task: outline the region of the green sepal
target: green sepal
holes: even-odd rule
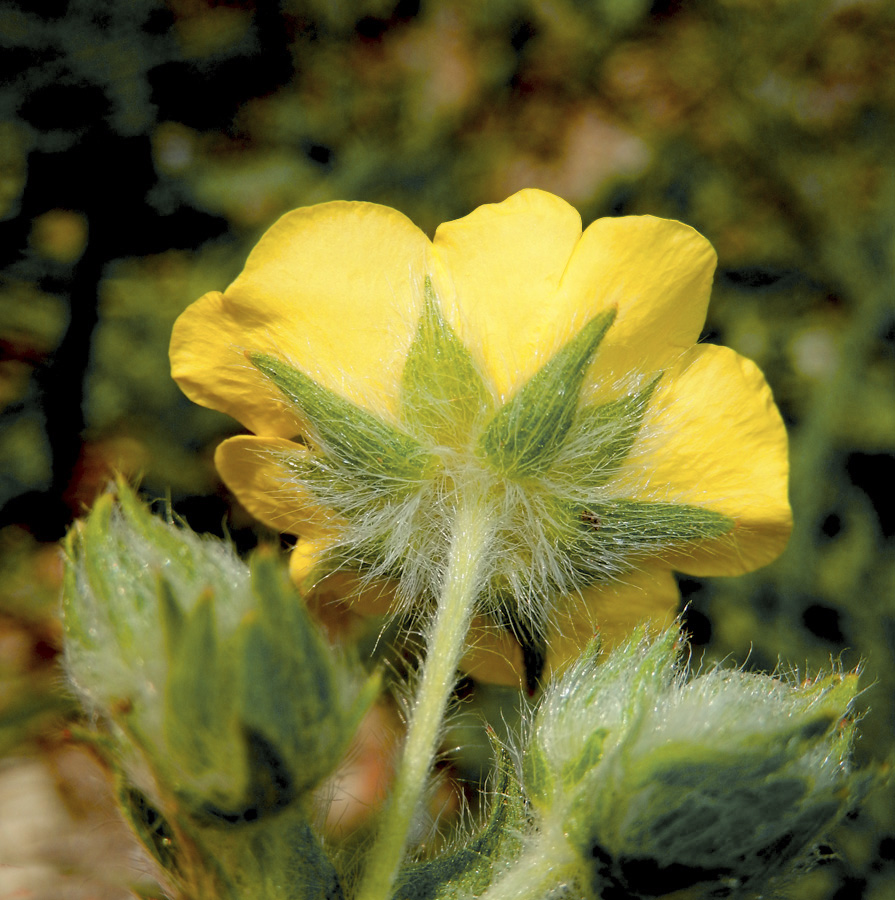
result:
[[[156,761],[164,778],[171,778],[187,807],[197,811],[208,803],[230,807],[244,792],[250,773],[247,767],[246,746],[233,713],[236,687],[233,668],[219,646],[213,596],[206,591],[183,621],[179,637],[169,642],[170,652],[164,696],[164,737],[165,757]]]
[[[290,807],[275,818],[267,819],[250,828],[217,829],[199,833],[203,866],[213,871],[216,891],[200,895],[222,900],[343,900],[345,895],[337,872],[303,810],[297,807]]]
[[[734,752],[723,746],[696,746],[690,741],[673,742],[642,761],[629,758],[618,791],[626,796],[649,796],[653,815],[642,817],[627,809],[623,854],[609,831],[598,836],[602,846],[611,850],[629,885],[636,888],[637,867],[630,864],[633,860],[650,857],[661,867],[672,866],[686,858],[693,883],[708,879],[715,862],[736,860],[736,869],[749,876],[780,870],[809,846],[849,803],[848,791],[815,791],[816,780],[797,762],[798,756],[819,743],[822,738],[793,743],[785,731],[744,743]],[[578,817],[583,820],[588,814],[584,797]],[[780,825],[785,822],[790,830],[783,832]],[[700,834],[698,843],[691,836]]]
[[[258,552],[249,569],[226,542],[201,537],[154,516],[122,482],[118,498],[102,496],[87,519],[72,529],[66,540],[65,598],[66,665],[74,683],[103,731],[91,739],[120,777],[119,801],[134,830],[163,868],[179,895],[239,900],[338,900],[343,896],[338,876],[308,822],[313,804],[310,790],[337,765],[361,718],[380,691],[377,675],[362,682],[347,661],[330,647],[314,627],[276,552]],[[298,686],[282,681],[290,672]]]
[[[107,620],[103,624],[110,628],[122,650],[131,651],[134,634],[132,618],[116,601],[116,577],[120,571],[119,567],[124,550],[115,539],[112,526],[114,504],[112,496],[104,495],[95,505],[90,515],[81,525],[80,529],[69,533],[77,535],[76,542],[82,567],[81,573],[83,580],[91,589],[90,604],[82,602],[83,584],[78,584],[75,588],[76,592],[67,608],[71,613],[78,606],[92,618],[98,615]],[[79,631],[78,639],[88,645],[97,646],[100,642],[95,621],[91,621]],[[139,594],[134,594],[131,599],[135,607],[139,604]]]
[[[284,900],[343,900],[344,894],[338,874],[315,833],[305,819],[294,817],[292,821],[287,821],[277,831],[276,844],[282,857],[283,882],[290,886],[288,894],[284,895]]]
[[[839,674],[799,684],[777,677],[713,668],[688,678],[676,627],[653,638],[641,627],[619,647],[597,661],[593,645],[547,691],[538,709],[525,759],[526,784],[539,820],[565,835],[593,876],[593,896],[642,897],[697,888],[700,896],[723,883],[745,886],[757,895],[807,853],[864,790],[867,780],[848,771],[851,752],[850,709],[856,691],[856,676]],[[548,785],[537,773],[549,768],[556,779]]]
[[[230,670],[219,658],[213,598],[210,592],[204,592],[189,616],[184,618],[182,630],[177,640],[172,642],[169,663],[166,701],[169,708],[168,718],[184,719],[192,723],[192,727],[183,729],[182,733],[168,734],[168,741],[177,750],[182,750],[186,756],[190,756],[205,733],[217,731],[221,722],[220,709],[228,705],[227,686],[222,680]]]
[[[401,383],[401,418],[410,430],[426,437],[454,445],[470,432],[476,422],[493,409],[493,399],[469,351],[443,317],[429,277],[425,278],[425,303],[416,336],[408,352]]]
[[[510,754],[495,742],[497,768],[492,801],[488,818],[479,831],[461,846],[436,858],[407,866],[401,871],[392,894],[393,900],[462,900],[478,896],[488,888],[496,871],[511,863],[520,851],[523,832],[528,823],[529,818],[522,789]]]
[[[225,826],[257,822],[307,795],[334,769],[379,690],[379,676],[372,676],[359,690],[347,673],[346,666],[322,637],[273,551],[262,549],[251,560],[251,588],[255,603],[229,638],[218,640],[211,595],[203,596],[189,615],[181,617],[174,599],[161,602],[169,658],[165,708],[165,741],[171,760],[159,762],[162,772],[176,771],[181,799],[196,819]]]
[[[159,609],[167,659],[173,659],[179,653],[180,645],[186,625],[186,618],[170,584],[164,577],[158,577],[158,593]]]
[[[607,739],[611,732],[607,729],[603,728],[594,730],[585,741],[578,757],[574,760],[569,761],[561,773],[561,778],[564,784],[571,786],[576,784],[582,780],[592,768],[596,766],[602,758]]]
[[[578,490],[591,491],[602,486],[613,477],[629,454],[641,428],[643,418],[661,375],[657,375],[637,392],[605,404],[584,407],[579,410],[562,452],[550,474],[552,479],[570,484]]]
[[[247,774],[247,781],[241,793],[220,803],[213,800],[205,800],[192,810],[192,816],[209,824],[223,826],[253,825],[286,808],[299,797],[295,787],[292,774],[278,748],[259,733],[245,728],[238,744],[243,747]]]
[[[191,609],[204,589],[225,594],[224,608],[237,608],[246,598],[247,570],[225,543],[206,540],[152,514],[127,484],[119,480],[115,493],[99,496],[89,516],[74,526],[65,539],[66,566],[63,582],[63,603],[66,663],[69,675],[86,701],[108,713],[118,701],[133,701],[145,732],[157,735],[160,725],[158,697],[166,676],[166,616],[178,618]],[[177,607],[170,606],[173,598],[177,598]]]
[[[539,731],[535,727],[530,736],[523,760],[523,779],[526,792],[536,806],[546,807],[557,790],[557,783],[561,784],[564,790],[573,790],[601,760],[610,731],[605,728],[594,728],[580,744],[574,757],[565,759],[560,766],[552,766],[539,739]],[[594,664],[599,657],[600,639],[596,637],[590,641],[581,654],[577,665],[578,669]],[[597,685],[593,684],[591,696],[597,695]],[[585,694],[581,701],[587,705],[589,698]]]
[[[431,455],[411,436],[324,387],[297,369],[269,355],[256,353],[248,355],[249,361],[277,387],[286,399],[296,407],[300,417],[308,422],[312,430],[311,439],[320,445],[319,450],[341,467],[349,467],[358,479],[391,483],[395,490],[408,483],[416,484],[432,461]]]
[[[588,504],[582,507],[582,530],[590,536],[595,536],[600,540],[621,541],[634,552],[648,552],[668,546],[719,537],[731,531],[735,524],[733,519],[710,509],[693,505],[659,502],[624,500],[611,500],[601,503]]]
[[[110,507],[114,501],[132,532],[133,538],[151,548],[153,554],[169,559],[182,576],[189,577],[197,575],[203,567],[204,560],[199,559],[191,546],[182,539],[181,529],[171,527],[174,523],[169,510],[166,520],[151,513],[135,491],[130,489],[123,480],[119,479],[114,495],[107,495]]]
[[[509,477],[519,478],[541,474],[549,468],[559,453],[573,423],[586,373],[604,336],[614,320],[616,310],[608,310],[592,319],[527,382],[494,416],[486,426],[478,441],[478,452],[498,470]]]
[[[343,900],[344,894],[338,873],[308,819],[307,810],[293,805],[274,817],[260,818],[247,827],[225,828],[187,818],[175,811],[170,818],[166,817],[143,792],[124,782],[119,790],[119,803],[138,837],[161,865],[169,881],[178,888],[177,895],[188,897],[213,897],[217,900]]]
[[[66,562],[63,573],[61,599],[67,653],[70,658],[73,652],[93,654],[97,643],[97,630],[92,621],[92,614],[99,604],[94,596],[95,590],[85,576],[86,561],[84,533],[88,523],[83,521],[70,528],[62,543]],[[103,505],[104,497],[98,497],[92,514],[97,515],[97,508]]]
[[[614,499],[590,504],[558,503],[556,522],[558,545],[563,547],[573,568],[589,583],[611,577],[627,569],[639,558],[652,556],[699,541],[720,537],[730,532],[736,526],[733,519],[713,510],[692,505],[658,502]]]

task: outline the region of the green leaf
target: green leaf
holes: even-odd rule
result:
[[[412,431],[455,445],[469,434],[475,422],[493,408],[493,401],[479,370],[466,347],[443,317],[428,275],[425,282],[425,305],[415,340],[409,350],[402,377],[402,419]]]
[[[257,611],[241,625],[238,636],[237,665],[239,672],[239,722],[270,741],[290,769],[296,792],[302,795],[312,789],[335,768],[349,744],[360,721],[378,693],[378,677],[369,680],[365,688],[349,675],[346,663],[331,648],[309,616],[302,599],[271,552],[259,551],[252,560],[252,589],[257,601]]]
[[[602,340],[615,318],[615,310],[610,310],[595,317],[567,344],[546,363],[490,421],[481,435],[478,444],[479,453],[496,468],[508,476],[518,478],[540,474],[548,469],[559,453],[573,423],[584,378]]]
[[[408,866],[400,874],[392,896],[404,900],[463,900],[480,895],[491,883],[495,870],[513,861],[520,850],[522,833],[528,819],[524,798],[511,757],[506,750],[497,746],[497,780],[488,820],[474,837],[458,849],[428,861]]]
[[[312,439],[319,443],[321,451],[343,467],[350,468],[357,479],[384,482],[396,490],[418,482],[432,460],[431,456],[414,438],[317,383],[308,376],[289,365],[266,354],[251,354],[248,359],[261,372],[266,375],[313,429]]]

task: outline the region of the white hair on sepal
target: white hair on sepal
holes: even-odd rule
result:
[[[517,342],[512,342],[508,347],[506,342],[500,342],[504,352],[502,361],[506,371],[515,373],[517,377],[513,378],[513,387],[498,399],[503,403],[508,403],[524,385],[527,379],[520,377],[520,373],[529,373],[528,378],[538,372],[596,317],[609,310],[608,305],[599,310],[575,308],[574,313],[561,321],[555,312],[551,320],[533,330],[530,336],[532,342],[521,348]],[[554,301],[554,296],[544,298],[542,313],[552,312],[551,305]],[[587,369],[592,369],[599,362],[599,349],[589,365]],[[508,349],[513,354],[511,359],[506,354]],[[488,336],[484,334],[483,338],[486,345]],[[495,355],[492,348],[489,355]],[[521,359],[519,353],[523,354]]]
[[[420,317],[425,308],[426,286],[431,276],[428,260],[421,258],[407,263],[406,280],[404,287],[395,286],[389,278],[388,284],[393,300],[393,309],[403,326],[403,333],[407,338],[406,343],[396,343],[394,334],[383,334],[378,341],[376,330],[366,322],[363,329],[369,333],[369,340],[376,343],[380,350],[380,363],[382,371],[393,371],[398,373],[399,380],[408,351],[416,337],[419,327]],[[387,420],[393,420],[394,412],[383,405],[383,392],[374,385],[366,385],[360,396],[364,408],[380,415]],[[350,384],[354,394],[358,394],[356,380],[345,375],[342,380],[344,386]],[[383,352],[386,347],[389,351],[388,355]]]
[[[230,364],[229,368],[246,373],[245,381],[250,381],[256,379],[261,383],[269,386],[267,402],[272,406],[288,412],[296,421],[296,429],[304,419],[304,414],[297,410],[295,405],[286,398],[273,382],[262,373],[251,361],[252,355],[255,351],[246,346],[233,344],[235,358],[240,361]],[[277,344],[272,334],[265,336],[265,346]],[[293,364],[280,351],[274,351],[271,355]]]
[[[493,459],[479,441],[496,411],[492,385],[472,349],[455,343],[461,336],[421,331],[419,322],[407,323],[411,341],[423,340],[412,357],[421,368],[411,390],[413,414],[390,433],[364,418],[326,423],[333,445],[311,433],[315,446],[306,459],[286,461],[282,491],[306,492],[321,509],[333,509],[330,564],[355,572],[366,586],[378,581],[397,583],[393,616],[431,609],[442,590],[458,511],[473,495],[486,500],[485,514],[491,524],[487,551],[480,569],[476,612],[490,614],[496,622],[541,640],[556,619],[557,605],[590,584],[615,582],[636,569],[642,559],[681,543],[680,534],[696,534],[691,521],[662,538],[661,521],[648,522],[649,509],[634,502],[658,499],[649,488],[649,458],[638,467],[627,460],[642,431],[653,427],[649,411],[663,378],[644,372],[631,373],[599,395],[608,411],[592,413],[582,425],[582,402],[561,447],[549,464],[521,478],[497,454]],[[446,327],[453,331],[429,271],[410,267],[407,275],[420,312],[445,316]],[[533,433],[519,439],[521,455],[536,459],[542,438]],[[384,441],[395,441],[395,469],[374,462]],[[456,364],[457,395],[450,383],[429,384],[429,380],[453,377],[443,362],[453,359]],[[404,448],[424,461],[402,468]],[[425,357],[428,340],[435,342],[431,363]],[[458,417],[452,416],[454,396],[459,399]],[[362,462],[368,458],[374,465],[368,472]],[[340,415],[340,407],[333,403],[331,415]],[[677,499],[663,495],[662,503]]]

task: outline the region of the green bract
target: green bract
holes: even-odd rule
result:
[[[564,347],[553,356],[486,425],[477,440],[477,445],[483,456],[502,474],[516,479],[540,474],[548,470],[560,451],[572,427],[580,392],[589,366],[592,362],[602,339],[615,318],[615,310],[609,310],[593,319]]]
[[[525,802],[512,759],[505,749],[496,746],[498,766],[488,818],[475,834],[467,835],[466,840],[434,859],[407,866],[399,877],[394,892],[394,897],[403,900],[461,900],[480,896],[502,870],[511,865],[520,852],[529,820]]]
[[[429,443],[434,437],[446,447],[456,443],[458,432],[466,436],[494,413],[494,400],[472,356],[442,315],[431,281],[427,278],[425,282],[425,304],[416,336],[409,350],[402,374],[401,391],[401,417],[409,429]]]
[[[849,712],[857,690],[857,676],[837,673],[799,684],[772,677],[716,668],[689,680],[679,661],[676,632],[670,631],[656,640],[637,635],[597,665],[593,646],[545,696],[535,717],[524,759],[524,783],[543,832],[560,830],[579,857],[583,882],[589,880],[595,897],[605,891],[629,897],[652,896],[694,887],[708,895],[718,887],[760,889],[806,854],[856,799],[864,783],[848,773],[855,723]]]

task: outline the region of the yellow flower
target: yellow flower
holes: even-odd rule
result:
[[[552,194],[530,189],[439,227],[433,241],[395,210],[367,203],[331,202],[287,213],[262,237],[239,277],[224,293],[209,293],[183,312],[170,343],[173,376],[193,401],[229,413],[253,433],[223,442],[215,459],[224,481],[257,519],[298,537],[292,572],[308,592],[355,592],[358,609],[420,611],[437,591],[458,495],[475,491],[493,505],[492,550],[465,667],[473,676],[516,683],[521,672],[529,682],[568,659],[598,630],[608,647],[644,619],[670,625],[679,600],[672,569],[695,575],[735,575],[767,564],[781,552],[791,528],[786,434],[769,389],[756,365],[723,347],[696,344],[704,320],[716,260],[710,244],[687,225],[646,216],[600,219],[582,232],[578,212]]]

